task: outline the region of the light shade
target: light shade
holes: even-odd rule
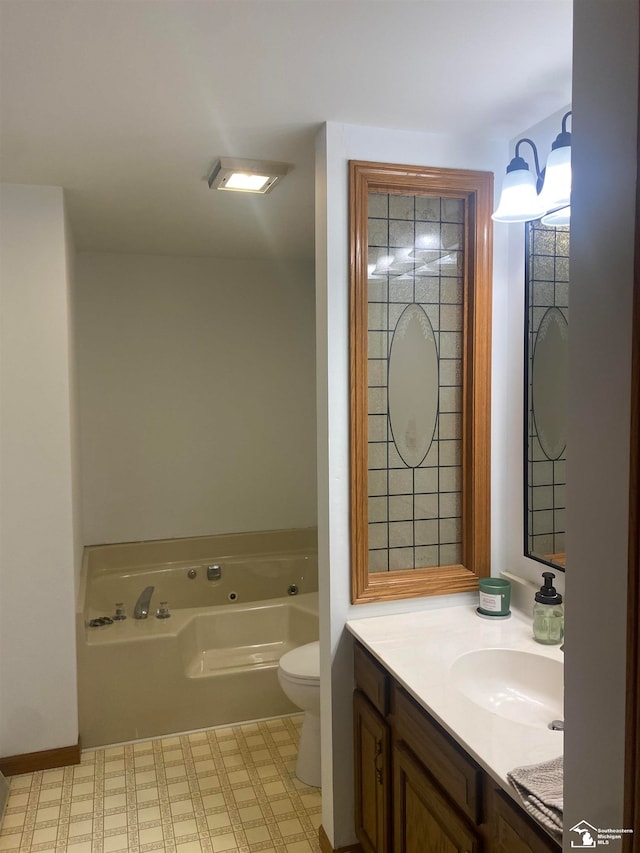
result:
[[[209,188],[218,190],[264,194],[270,191],[279,179],[285,176],[290,169],[289,164],[267,161],[249,160],[223,157],[217,162],[208,180]]]
[[[540,199],[545,211],[552,211],[556,209],[566,207],[570,204],[571,182],[571,145],[564,145],[551,151],[548,158],[544,175],[544,183],[540,195]]]
[[[536,190],[536,179],[528,169],[518,169],[507,172],[503,180],[502,190],[498,207],[492,216],[493,220],[501,222],[523,222],[539,218],[547,209],[543,206]]]
[[[541,220],[542,224],[548,226],[553,227],[566,226],[570,225],[570,214],[571,210],[570,206],[567,206],[556,210],[543,216]]]

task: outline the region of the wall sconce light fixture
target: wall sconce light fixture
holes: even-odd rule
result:
[[[211,189],[264,194],[270,191],[279,180],[287,174],[290,169],[288,164],[273,162],[222,157],[216,163],[211,174],[208,179],[208,184]]]
[[[510,223],[534,220],[542,217],[542,223],[551,226],[568,225],[570,221],[571,161],[571,133],[566,130],[567,119],[571,114],[571,110],[562,117],[562,130],[555,139],[544,170],[540,172],[537,148],[534,142],[528,138],[520,139],[516,144],[514,157],[508,165],[503,183],[499,204],[492,216],[492,220]],[[518,154],[521,144],[527,142],[533,150],[536,174],[535,179],[530,171],[527,162]]]

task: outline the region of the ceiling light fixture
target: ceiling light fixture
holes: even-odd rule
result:
[[[544,170],[540,172],[537,148],[530,138],[520,139],[516,144],[514,157],[508,165],[498,206],[491,218],[496,221],[509,223],[514,222],[524,222],[541,218],[544,225],[568,225],[570,221],[571,165],[571,133],[566,130],[567,119],[571,114],[571,110],[563,116],[561,133],[555,139]],[[519,153],[520,145],[527,142],[533,150],[536,174],[535,179],[530,171],[528,165]]]
[[[208,180],[208,184],[211,189],[240,192],[265,194],[271,190],[278,180],[285,176],[291,168],[287,164],[265,161],[227,158],[223,157],[217,161]]]

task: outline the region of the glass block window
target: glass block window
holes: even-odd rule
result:
[[[463,557],[462,407],[464,351],[465,200],[461,198],[368,192],[368,282],[367,289],[368,331],[367,375],[368,410],[368,486],[369,498],[368,541],[369,573],[461,564]]]

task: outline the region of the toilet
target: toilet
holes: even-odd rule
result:
[[[300,738],[295,775],[303,782],[312,786],[320,787],[321,781],[320,736],[320,677],[319,640],[293,649],[282,656],[279,663],[278,677],[281,688],[292,703],[305,712]]]

